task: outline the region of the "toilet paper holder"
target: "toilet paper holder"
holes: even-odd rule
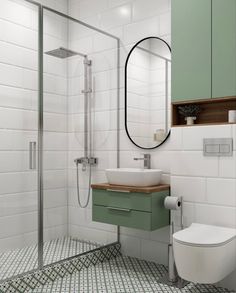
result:
[[[167,209],[171,211],[175,211],[179,210],[180,212],[180,225],[181,231],[183,228],[183,198],[181,197],[167,196],[164,201],[164,207]],[[172,221],[171,226],[173,231],[172,232],[173,235],[174,231],[174,224]]]
[[[170,242],[168,245],[168,273],[162,278],[160,280],[161,283],[181,289],[185,287],[188,283],[188,282],[180,278],[177,271],[174,258],[173,249],[173,242],[174,226],[174,222],[172,221],[170,225]],[[183,228],[183,199],[184,198],[180,197],[167,196],[165,199],[164,204],[165,208],[171,210],[169,211],[178,210],[180,211],[180,225],[181,231]]]

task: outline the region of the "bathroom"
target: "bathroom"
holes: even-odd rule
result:
[[[193,279],[184,281],[178,274],[184,276],[180,270],[181,260],[176,259],[177,273],[174,263],[172,247],[172,232],[184,231],[194,223],[227,228],[232,232],[236,230],[236,73],[235,52],[236,4],[231,0],[191,0],[2,0],[0,6],[0,241],[0,292],[236,292],[236,261],[233,257],[236,250],[236,243],[230,255],[234,268],[217,282],[210,281],[211,271],[205,274],[206,279],[203,283]],[[96,212],[96,197],[101,190],[96,187],[108,182],[106,170],[128,168],[132,171],[122,179],[133,187],[131,174],[134,169],[145,171],[144,166],[149,161],[151,170],[161,170],[161,175],[156,173],[162,193],[178,199],[181,206],[173,210],[167,210],[163,205],[152,228],[137,215],[137,221],[117,224],[118,218],[105,216],[103,212]],[[151,81],[153,88],[152,103],[145,102],[147,97],[142,86],[147,75],[146,60],[154,73]],[[181,113],[187,109],[189,104],[196,108],[196,120],[186,121]],[[116,211],[125,214],[129,208],[126,204],[127,192],[119,192],[123,211]],[[158,118],[157,109],[163,122],[150,127],[149,117]],[[155,101],[155,82],[160,82],[163,91]],[[221,275],[228,269],[228,262],[223,257]],[[155,43],[160,52],[153,54],[147,53],[147,47],[155,49]],[[179,281],[169,281],[171,272]],[[146,208],[156,214],[155,205]],[[116,173],[112,180],[118,180],[120,176]],[[137,184],[145,180],[143,175]],[[109,192],[116,193],[113,186]],[[165,130],[154,133],[156,129]],[[141,61],[139,67],[135,62]]]

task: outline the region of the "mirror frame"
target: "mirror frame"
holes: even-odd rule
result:
[[[148,148],[140,146],[136,143],[134,142],[129,133],[127,123],[127,76],[128,78],[127,69],[128,63],[130,56],[135,48],[142,42],[151,38],[154,38],[163,42],[169,49],[171,54],[171,48],[167,42],[161,38],[154,36],[149,36],[151,37],[147,37],[141,40],[134,45],[128,54],[125,64],[125,77],[124,75],[125,81],[124,87],[125,93],[125,101],[124,105],[125,109],[124,108],[125,120],[125,127],[126,133],[128,137],[133,144],[139,148],[149,150],[151,150],[159,147],[166,142],[166,141],[169,137],[171,132],[171,127],[166,137],[161,143],[156,146]]]

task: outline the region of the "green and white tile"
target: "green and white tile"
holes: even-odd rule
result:
[[[25,248],[8,251],[0,254],[0,280],[6,279],[32,270],[37,269],[38,263],[38,256],[37,243],[36,245],[25,247]],[[82,253],[87,252],[99,247],[100,245],[93,243],[68,237],[65,237],[52,240],[44,243],[44,263],[45,265],[59,261],[67,258],[73,256],[78,255]]]
[[[66,278],[76,272],[86,269],[91,266],[94,266],[100,263],[104,262],[121,255],[120,250],[122,246],[118,243],[114,243],[108,245],[96,247],[96,249],[88,251],[84,253],[77,256],[66,259],[57,263],[51,264],[45,267],[41,270],[37,270],[23,275],[18,277],[12,278],[0,284],[0,293],[14,293],[33,292],[34,289],[39,286],[46,286],[46,284],[55,282],[58,279]],[[92,249],[91,243],[87,243],[90,247]],[[84,248],[85,243],[81,244]],[[57,251],[55,255],[59,255]],[[77,248],[79,245],[77,243]]]
[[[70,293],[74,292],[87,293],[137,293],[146,293],[150,292],[161,293],[225,293],[234,292],[223,288],[219,288],[212,285],[197,285],[190,283],[182,289],[178,289],[160,283],[157,281],[167,273],[167,269],[165,266],[129,257],[117,257],[105,262],[97,264],[96,266],[91,266],[87,269],[68,275],[61,279],[59,279],[54,282],[41,287],[36,288],[32,293],[45,293],[49,292],[58,293]]]

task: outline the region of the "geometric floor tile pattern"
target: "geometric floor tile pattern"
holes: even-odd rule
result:
[[[166,266],[129,257],[121,256],[104,262],[67,276],[54,282],[41,287],[36,288],[32,293],[45,293],[49,292],[56,293],[73,293],[77,292],[82,293],[132,293],[146,293],[150,292],[161,293],[225,293],[234,292],[223,288],[219,288],[212,285],[195,285],[190,283],[184,289],[179,289],[159,283],[158,280],[166,274],[167,270]]]
[[[41,286],[45,286],[47,284],[52,283],[59,279],[65,278],[65,277],[74,273],[88,268],[88,267],[97,265],[99,263],[105,262],[121,255],[120,251],[121,245],[118,242],[99,247],[93,250],[62,261],[59,263],[54,263],[44,267],[40,270],[36,270],[14,278],[5,281],[0,284],[0,293],[14,293],[33,292],[34,289]]]
[[[88,251],[82,254],[64,260],[58,263],[51,264],[42,268],[41,270],[36,270],[31,272],[27,272],[26,274],[9,279],[11,280],[6,280],[0,283],[0,293],[18,293],[33,292],[34,289],[56,281],[74,273],[88,268],[88,267],[97,265],[99,263],[105,262],[121,255],[120,251],[121,247],[120,243],[116,242],[103,246],[99,247],[91,251]]]
[[[37,244],[23,248],[9,251],[0,254],[0,280],[2,280],[32,270],[37,269],[38,264],[37,260],[38,254],[37,248]],[[62,237],[64,238],[55,239],[44,243],[44,263],[45,265],[53,263],[81,253],[89,251],[96,248],[101,246],[97,244],[75,239],[71,237]]]

